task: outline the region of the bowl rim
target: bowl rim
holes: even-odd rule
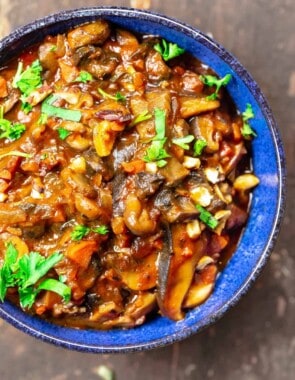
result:
[[[98,6],[96,7],[85,7],[57,12],[31,22],[16,29],[0,41],[0,52],[7,47],[34,32],[62,21],[68,21],[72,19],[94,19],[100,17],[117,17],[139,18],[144,21],[159,22],[166,26],[172,26],[182,33],[192,38],[200,37],[204,45],[228,64],[243,81],[257,102],[271,132],[277,159],[278,174],[278,194],[276,214],[264,249],[251,273],[240,289],[212,315],[208,317],[198,325],[189,326],[169,336],[163,336],[150,342],[128,345],[112,345],[107,346],[84,344],[56,338],[36,329],[32,325],[24,323],[16,318],[7,311],[5,306],[11,303],[7,301],[0,305],[0,317],[26,333],[49,343],[83,352],[102,353],[125,353],[157,348],[182,340],[204,329],[219,320],[227,311],[233,307],[248,290],[260,273],[268,259],[278,236],[283,217],[286,201],[286,162],[284,150],[278,127],[271,110],[263,93],[257,83],[237,58],[216,41],[196,28],[172,17],[156,12],[125,7],[109,6]],[[0,61],[3,58],[0,53]],[[67,29],[72,28],[68,25]]]

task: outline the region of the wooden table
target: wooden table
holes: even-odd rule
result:
[[[37,341],[1,321],[0,352],[0,380],[36,380],[99,379],[98,366],[106,365],[114,370],[119,380],[144,380],[157,379],[166,380],[203,379],[226,380],[290,380],[295,378],[295,255],[294,251],[295,223],[295,156],[294,152],[295,140],[295,0],[289,0],[165,0],[96,1],[62,0],[49,1],[39,0],[0,0],[0,36],[4,36],[16,27],[52,12],[81,6],[116,5],[148,8],[180,19],[204,31],[209,32],[247,67],[264,91],[277,119],[285,145],[289,171],[287,211],[278,242],[270,260],[262,275],[248,294],[239,304],[214,326],[187,340],[169,347],[149,352],[129,355],[103,356],[72,352]]]

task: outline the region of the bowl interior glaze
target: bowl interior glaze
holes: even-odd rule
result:
[[[238,301],[258,275],[265,263],[271,251],[277,236],[284,206],[285,162],[282,144],[277,127],[269,107],[259,87],[241,64],[229,53],[217,43],[199,31],[181,22],[158,14],[132,9],[108,7],[97,7],[67,11],[52,15],[20,28],[0,42],[0,65],[33,44],[41,41],[46,35],[62,33],[75,26],[99,18],[103,18],[119,26],[136,32],[160,35],[164,38],[177,44],[209,66],[220,76],[231,73],[232,79],[227,88],[238,109],[243,112],[248,102],[252,105],[255,116],[252,125],[258,135],[253,141],[253,161],[254,171],[262,183],[254,190],[248,223],[237,249],[218,279],[212,296],[202,305],[188,312],[185,319],[176,323],[160,316],[136,328],[107,331],[77,330],[58,326],[28,315],[7,301],[0,305],[0,316],[21,330],[45,341],[61,346],[82,351],[105,353],[138,351],[163,346],[183,339],[213,323]]]

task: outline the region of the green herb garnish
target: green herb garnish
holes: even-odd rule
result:
[[[19,139],[26,129],[25,125],[21,123],[14,123],[14,124],[10,121],[4,118],[0,119],[0,138],[7,138],[12,141]]]
[[[189,135],[179,138],[173,138],[171,142],[179,146],[183,149],[185,150],[189,150],[189,148],[190,148],[188,144],[192,142],[194,140],[194,136],[193,135]]]
[[[194,151],[195,155],[200,156],[202,153],[204,149],[207,145],[207,144],[206,140],[202,139],[197,139],[194,145]]]
[[[17,286],[19,295],[20,303],[23,308],[30,308],[35,301],[36,297],[41,290],[49,290],[54,292],[63,297],[65,301],[69,301],[71,294],[71,289],[67,286],[57,280],[51,279],[46,279],[36,286],[37,282],[49,272],[56,264],[62,260],[63,255],[59,253],[53,253],[50,257],[46,258],[37,252],[31,252],[18,258],[18,252],[12,243],[9,242],[5,253],[3,266],[0,270],[0,299],[3,303],[8,288]]]
[[[77,82],[81,82],[86,83],[89,81],[93,80],[93,77],[89,72],[85,71],[81,71],[79,75],[76,79],[75,81]]]
[[[242,135],[247,138],[252,136],[255,137],[257,136],[256,132],[253,130],[248,122],[248,120],[253,118],[255,117],[251,104],[247,103],[246,108],[246,109],[242,114],[243,122],[243,126],[241,130]]]
[[[181,48],[176,44],[169,42],[165,41],[167,40],[162,39],[161,42],[154,45],[154,49],[161,54],[161,55],[165,61],[167,61],[180,55],[184,53],[186,51],[185,50]]]
[[[1,159],[8,156],[16,156],[26,158],[32,158],[33,156],[33,154],[31,154],[15,150],[2,154],[0,154],[0,159]]]
[[[149,110],[147,110],[143,112],[134,118],[132,122],[130,124],[131,127],[134,126],[139,123],[150,119],[152,118],[152,115],[147,111]]]
[[[42,67],[39,60],[35,60],[33,63],[22,72],[23,68],[23,63],[19,62],[17,70],[12,84],[14,88],[19,88],[23,95],[27,97],[33,91],[37,88],[41,86],[42,82],[41,71],[42,73]]]
[[[82,225],[76,225],[71,233],[71,239],[77,241],[82,239],[87,235],[90,233],[91,229],[89,227]]]
[[[206,209],[199,205],[196,206],[196,207],[199,212],[200,212],[199,217],[200,220],[209,227],[209,228],[214,229],[217,227],[218,223],[217,219],[208,211]]]
[[[226,86],[229,82],[231,80],[232,76],[231,74],[227,74],[222,78],[220,78],[220,79],[215,76],[209,75],[203,75],[200,77],[204,84],[210,87],[215,86],[216,86],[215,92],[208,96],[207,97],[206,99],[210,100],[214,100],[218,98],[218,93],[220,89],[222,86]]]
[[[25,101],[23,103],[22,101],[21,110],[26,114],[27,114],[31,112],[33,108],[33,106],[29,103]]]
[[[48,117],[45,113],[41,113],[41,114],[37,122],[38,125],[43,125],[47,123]]]
[[[71,132],[62,127],[61,127],[57,128],[57,129],[59,136],[59,137],[61,140],[65,140],[71,133]]]
[[[126,101],[126,97],[119,92],[117,92],[114,96],[107,93],[103,90],[100,88],[99,87],[98,91],[103,97],[104,98],[110,99],[112,100],[124,102]]]
[[[52,45],[50,49],[50,52],[55,52],[57,50],[57,46],[56,45]]]
[[[100,226],[95,228],[93,228],[90,230],[101,235],[105,235],[110,232],[109,231],[109,230],[107,226],[103,225]]]
[[[156,162],[158,167],[164,167],[167,163],[166,158],[171,157],[166,151],[164,147],[167,138],[165,136],[166,115],[165,111],[160,109],[156,108],[154,112],[155,116],[155,125],[156,135],[153,137],[151,145],[146,149],[146,155],[142,158],[146,162]]]
[[[91,228],[84,225],[78,225],[76,226],[75,226],[71,233],[71,239],[75,241],[78,241],[82,239],[90,233],[91,231],[99,234],[104,235],[108,233],[109,231],[108,227],[106,225],[102,225],[98,227]]]
[[[82,113],[78,110],[64,109],[66,108],[57,107],[52,105],[57,98],[56,96],[52,95],[51,95],[43,101],[41,108],[41,112],[45,114],[50,117],[57,117],[66,120],[78,122],[80,121],[82,117]]]

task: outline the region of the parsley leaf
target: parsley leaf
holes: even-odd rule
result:
[[[62,127],[61,127],[57,128],[57,129],[59,136],[60,139],[65,140],[71,133],[71,132]]]
[[[161,55],[165,61],[167,61],[180,55],[184,53],[186,51],[185,50],[181,48],[176,44],[169,42],[165,41],[167,40],[162,39],[161,42],[154,45],[154,49],[161,54]]]
[[[21,280],[20,283],[21,288],[26,288],[33,285],[40,279],[55,265],[62,259],[63,255],[59,253],[53,253],[50,257],[46,258],[37,252],[30,252],[30,253],[21,257],[18,261],[18,265],[19,269],[17,275],[17,277]]]
[[[25,132],[26,128],[24,124],[18,123],[13,124],[11,121],[2,118],[1,120],[0,118],[0,138],[7,138],[12,141],[19,139],[24,132]]]
[[[32,111],[33,108],[31,104],[25,101],[23,103],[22,101],[21,110],[26,114],[27,114]]]
[[[103,90],[100,88],[99,87],[98,91],[103,97],[104,98],[113,100],[118,101],[124,102],[126,101],[126,97],[119,92],[116,93],[115,96],[111,95],[107,93]]]
[[[41,112],[45,114],[50,117],[57,117],[66,120],[78,122],[80,121],[82,117],[82,113],[78,110],[74,110],[53,106],[52,104],[57,98],[56,96],[52,95],[50,96],[44,100],[41,106]]]
[[[108,227],[104,225],[101,225],[101,226],[94,228],[91,229],[92,231],[101,235],[104,235],[108,233],[109,231]]]
[[[22,72],[23,67],[23,63],[19,62],[16,74],[12,83],[14,88],[19,88],[22,93],[27,97],[33,91],[37,88],[41,86],[42,82],[41,71],[42,73],[42,67],[39,60],[35,60],[32,65],[28,67]]]
[[[71,289],[61,281],[55,280],[57,279],[48,278],[41,282],[37,289],[37,291],[44,290],[46,290],[54,292],[58,294],[63,298],[65,302],[69,302],[71,297]]]
[[[193,135],[189,135],[179,138],[173,138],[171,142],[179,146],[183,149],[185,150],[189,150],[189,148],[190,148],[188,144],[194,140],[194,136]]]
[[[104,235],[108,233],[109,231],[108,227],[106,225],[102,225],[98,227],[91,228],[83,225],[76,225],[71,233],[71,239],[75,241],[78,241],[82,239],[90,233],[91,231],[99,234]]]
[[[202,139],[197,139],[194,145],[194,149],[195,155],[200,156],[202,154],[203,150],[207,145],[207,144],[206,140]]]
[[[154,112],[155,116],[155,125],[156,135],[153,137],[151,145],[146,149],[146,155],[142,158],[146,162],[156,162],[158,167],[162,167],[166,165],[167,161],[163,159],[170,157],[170,156],[166,151],[164,147],[166,140],[165,134],[166,122],[166,115],[165,111],[160,109],[156,108]]]
[[[41,290],[50,290],[59,294],[67,301],[69,300],[71,292],[70,288],[56,280],[52,279],[46,279],[37,287],[34,285],[43,277],[62,259],[63,255],[59,253],[54,253],[50,256],[46,258],[37,252],[31,252],[18,258],[18,253],[12,242],[8,243],[4,258],[4,263],[0,271],[0,299],[3,303],[8,287],[18,287],[20,303],[23,308],[30,308],[33,304],[38,294]]]
[[[205,224],[212,229],[214,229],[217,227],[218,223],[217,219],[208,211],[206,209],[199,205],[195,206],[200,213],[198,218]]]
[[[71,239],[75,241],[81,240],[83,238],[88,234],[90,233],[91,229],[89,227],[82,225],[76,225],[71,233]]]
[[[242,135],[246,138],[251,136],[256,137],[257,135],[255,131],[253,130],[248,122],[248,120],[253,118],[255,117],[254,112],[252,108],[251,104],[247,103],[246,108],[246,109],[242,114],[243,122],[243,126],[241,130]]]
[[[47,123],[48,117],[46,114],[42,113],[41,114],[37,122],[38,125],[43,125]]]
[[[140,114],[136,116],[130,124],[131,127],[134,126],[139,123],[150,119],[152,118],[152,116],[148,111],[147,109],[146,111],[145,111]]]
[[[0,270],[0,301],[3,302],[6,295],[7,289],[14,286],[14,282],[13,275],[11,267],[14,265],[17,260],[18,253],[14,246],[11,242],[9,242],[6,249],[6,253],[4,257],[4,261],[3,265]]]
[[[87,83],[89,81],[93,80],[93,77],[89,72],[85,71],[81,71],[78,77],[76,78],[75,82],[80,82]]]
[[[229,82],[231,80],[232,76],[231,74],[227,74],[222,78],[220,78],[220,79],[215,76],[209,75],[205,75],[200,77],[204,84],[210,87],[215,86],[216,86],[215,92],[208,96],[207,97],[208,100],[213,100],[217,99],[219,90],[222,86],[226,86]]]

